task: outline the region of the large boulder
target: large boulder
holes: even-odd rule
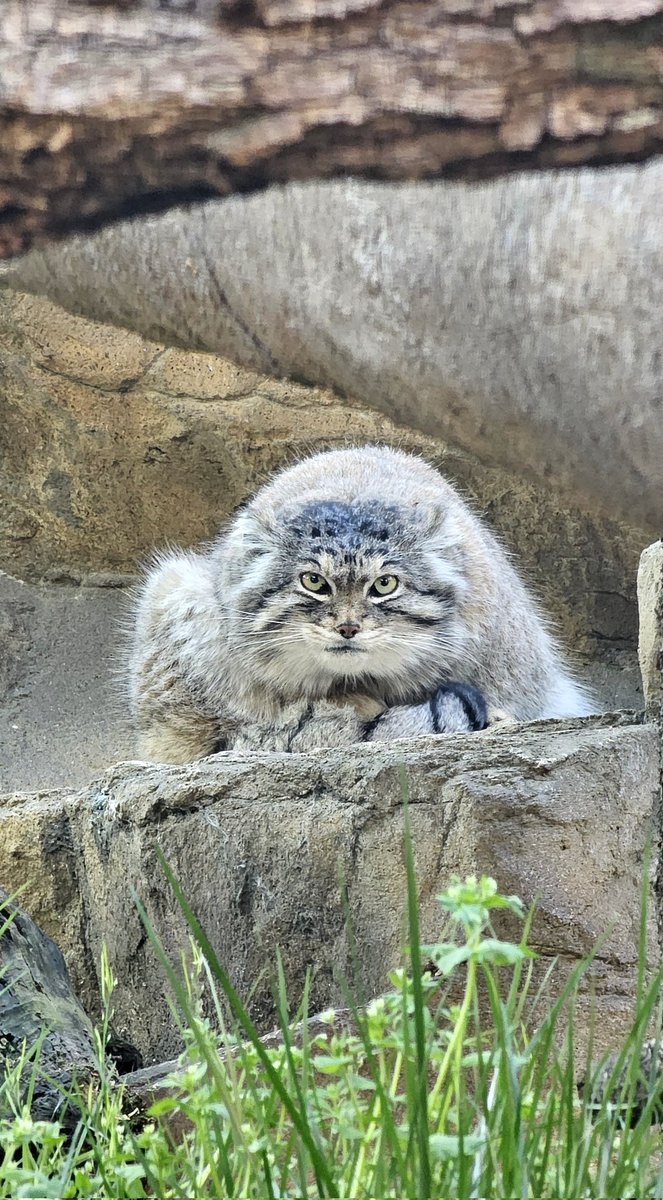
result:
[[[222,754],[192,766],[175,768],[128,763],[116,767],[82,791],[6,797],[0,801],[0,876],[8,888],[27,883],[23,901],[32,915],[63,947],[75,986],[92,1011],[95,1007],[95,965],[105,942],[117,977],[116,1024],[152,1060],[172,1056],[180,1042],[164,993],[164,980],[133,904],[133,889],[141,896],[173,961],[188,950],[187,929],[155,856],[160,846],[262,1030],[272,1027],[275,1013],[269,977],[276,946],[281,948],[292,1001],[300,998],[307,970],[313,971],[312,1009],[340,1001],[339,975],[353,975],[352,959],[340,892],[344,880],[361,967],[361,983],[369,995],[380,992],[404,942],[405,887],[401,766],[405,763],[424,938],[433,939],[441,932],[437,896],[454,873],[488,872],[503,889],[540,904],[533,932],[542,970],[559,957],[555,978],[558,987],[572,964],[609,931],[589,974],[579,1017],[580,1035],[586,1036],[592,1005],[597,1010],[596,1045],[615,1045],[631,1019],[637,972],[639,912],[646,847],[653,840],[652,877],[657,863],[661,757],[659,729],[624,716],[504,728],[479,734],[403,741],[390,747],[363,746],[308,755]],[[656,908],[651,903],[648,928],[649,966],[658,963]]]
[[[641,165],[518,174],[483,184],[441,182],[395,186],[349,180],[274,188],[260,194],[183,207],[160,216],[124,221],[93,236],[72,238],[7,264],[1,273],[10,287],[41,293],[80,314],[121,325],[168,344],[221,354],[252,370],[320,384],[376,408],[401,425],[411,426],[535,481],[543,479],[616,517],[658,530],[663,512],[663,361],[660,322],[663,280],[663,232],[659,216],[663,163],[656,159]]]

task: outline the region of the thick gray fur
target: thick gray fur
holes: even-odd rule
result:
[[[159,556],[147,576],[137,601],[130,666],[130,695],[141,755],[163,761],[187,761],[223,748],[301,751],[356,742],[482,728],[483,696],[490,714],[518,720],[583,715],[593,710],[591,699],[569,672],[542,616],[502,548],[449,483],[423,460],[397,451],[371,446],[318,454],[278,474],[234,519],[216,542],[198,552],[170,552]],[[376,595],[375,580],[397,580],[390,595]],[[303,582],[313,573],[326,591],[313,594]]]

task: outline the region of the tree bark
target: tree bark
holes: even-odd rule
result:
[[[9,900],[7,893],[0,887],[0,1083],[4,1073],[17,1067],[26,1049],[28,1053],[21,1080],[22,1091],[27,1092],[35,1066],[35,1057],[31,1052],[36,1047],[36,1075],[32,1095],[31,1112],[36,1119],[52,1120],[56,1117],[68,1128],[74,1125],[78,1116],[75,1099],[67,1100],[66,1094],[77,1079],[79,1087],[97,1075],[92,1025],[71,988],[63,957],[58,947],[32,920],[25,911]]]
[[[84,0],[5,0],[0,15],[0,257],[7,257],[66,232],[98,227],[122,215],[162,210],[182,201],[257,189],[273,182],[351,174],[393,180],[415,180],[453,174],[468,178],[512,169],[643,158],[663,145],[663,0],[250,0],[117,0],[102,4]]]
[[[92,1024],[72,989],[63,955],[58,947],[12,899],[0,887],[0,1079],[23,1063],[19,1085],[23,1099],[30,1095],[31,1113],[36,1120],[58,1120],[65,1129],[72,1130],[80,1115],[76,1100],[77,1090],[99,1077]],[[111,1032],[106,1048],[107,1057],[120,1075],[141,1066],[141,1055],[132,1045]]]

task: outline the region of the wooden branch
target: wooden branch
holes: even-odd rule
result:
[[[178,1078],[183,1072],[183,1067],[177,1058],[124,1074],[122,1081],[124,1096],[123,1107],[125,1112],[133,1113],[139,1121],[152,1104],[168,1096],[177,1097],[179,1092]],[[335,1009],[333,1017],[319,1013],[298,1024],[290,1030],[290,1039],[292,1046],[301,1047],[305,1030],[310,1040],[322,1033],[328,1036],[344,1033],[357,1034],[357,1023],[352,1011],[348,1008]],[[174,1140],[180,1140],[191,1127],[191,1120],[181,1108],[176,1107],[163,1118]],[[261,1036],[260,1041],[270,1050],[283,1045],[283,1031],[279,1028]],[[226,1047],[219,1045],[219,1057],[223,1060],[227,1055]]]
[[[187,200],[256,189],[272,182],[350,174],[396,180],[503,172],[517,166],[535,167],[646,157],[663,146],[663,0],[192,0],[165,12],[162,0],[117,0],[103,4],[82,0],[4,0],[0,14],[0,256],[6,257],[65,232],[97,227],[124,214],[160,210]]]

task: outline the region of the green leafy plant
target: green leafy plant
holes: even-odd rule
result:
[[[138,1124],[126,1110],[122,1088],[106,1067],[103,1053],[112,1012],[113,974],[105,955],[101,971],[105,1016],[98,1034],[99,1079],[78,1097],[83,1119],[69,1139],[57,1124],[33,1121],[10,1072],[3,1085],[5,1117],[0,1120],[0,1196],[141,1198],[280,1197],[523,1197],[663,1196],[663,1168],[651,1119],[661,1104],[662,1082],[654,1075],[647,1081],[644,1101],[640,1065],[645,1034],[655,1017],[661,974],[645,985],[646,905],[643,901],[638,994],[632,1030],[613,1063],[576,1063],[574,1006],[590,961],[579,964],[556,995],[550,970],[544,976],[528,943],[532,920],[517,897],[502,895],[491,878],[452,879],[439,899],[443,929],[440,941],[422,945],[419,929],[415,861],[406,818],[405,838],[408,908],[408,945],[401,968],[391,973],[389,991],[363,1006],[349,996],[344,1018],[331,1011],[309,1024],[309,980],[296,1012],[290,1012],[282,963],[276,958],[273,983],[282,1039],[276,1047],[263,1041],[166,861],[161,863],[192,934],[192,965],[183,972],[171,964],[139,899],[138,909],[163,967],[181,1022],[185,1049],[168,1091]],[[505,940],[493,923],[505,914],[517,937]],[[578,1096],[576,1077],[586,1074],[585,1096]]]

